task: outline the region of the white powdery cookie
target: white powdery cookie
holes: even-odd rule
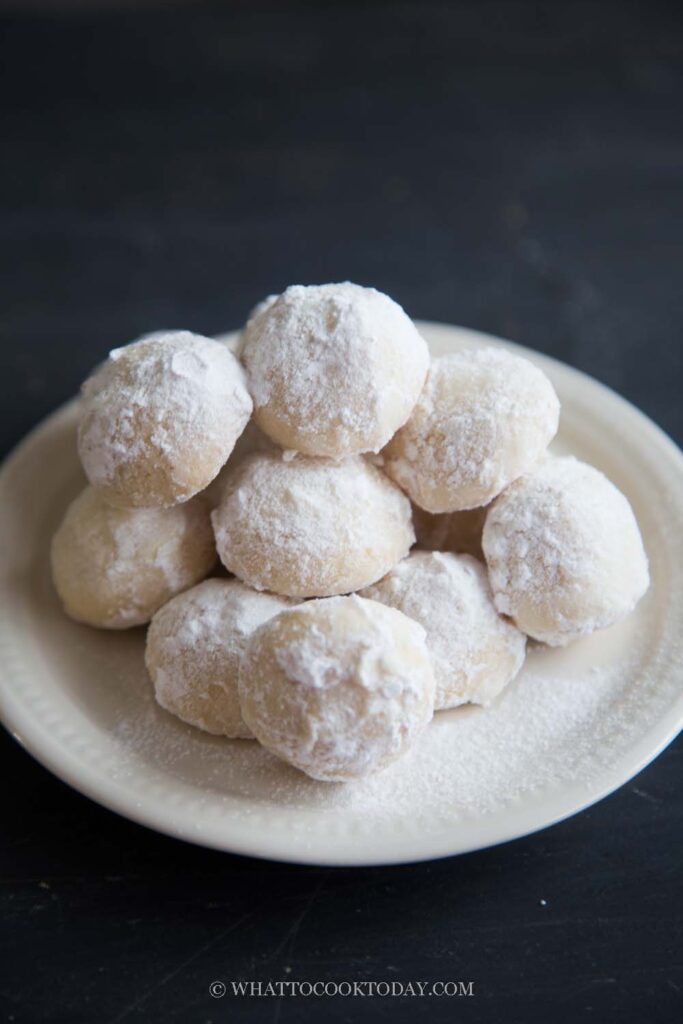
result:
[[[429,363],[427,345],[401,307],[382,292],[348,283],[313,286],[292,286],[276,298],[271,297],[259,306],[245,327],[242,354],[254,400],[256,424],[281,447],[310,455],[337,458],[358,453],[379,451],[409,417],[424,382]]]
[[[292,604],[288,600],[252,590],[237,580],[208,579],[172,599],[153,616],[147,635],[145,658],[147,667],[153,682],[156,700],[166,710],[188,723],[210,733],[235,738],[254,738],[241,716],[237,689],[239,664],[249,638],[256,628]]]
[[[78,621],[101,628],[122,629],[146,623],[157,610],[175,595],[203,579],[216,563],[216,555],[208,508],[200,497],[169,509],[122,509],[111,506],[91,487],[86,487],[69,507],[52,541],[51,559],[54,584],[68,615]]]
[[[395,610],[354,595],[309,602],[277,616],[254,632],[240,665],[239,692],[243,718],[259,741],[270,751],[316,779],[327,782],[352,780],[381,769],[405,753],[433,716],[434,677],[422,627]]]
[[[433,513],[442,513],[470,509],[487,504],[512,481],[527,471],[538,461],[557,431],[560,405],[552,385],[542,372],[530,362],[501,348],[473,349],[435,359],[432,363],[423,391],[411,416],[384,451],[385,471],[403,488],[420,508]]]
[[[610,625],[630,613],[649,586],[648,564],[637,523],[627,499],[600,471],[572,457],[547,458],[536,471],[518,480],[497,499],[487,516],[483,536],[483,547],[497,608],[501,613],[511,616],[523,631],[540,641],[556,646]]]
[[[387,477],[360,455],[339,461],[298,456],[290,460],[274,454],[250,455],[229,479],[220,503],[212,515],[218,553],[226,568],[254,588],[299,598],[350,593],[377,580],[406,555],[414,539],[409,501]]]
[[[168,507],[186,500],[208,486],[226,461],[250,417],[252,405],[242,367],[224,344],[186,331],[151,335],[110,353],[109,358],[84,385],[78,436],[78,451],[88,480],[110,503],[122,507]]]
[[[518,673],[524,663],[526,638],[512,623],[502,618],[496,610],[484,566],[471,556],[448,553],[415,551],[378,583],[362,591],[361,596],[376,600],[397,609],[421,624],[426,630],[428,648],[433,660],[436,683],[435,709],[442,710],[468,702],[488,705]]]

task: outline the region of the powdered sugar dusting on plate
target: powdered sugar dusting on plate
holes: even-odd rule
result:
[[[441,812],[450,820],[497,813],[523,797],[538,796],[561,785],[588,782],[616,760],[643,731],[645,708],[653,720],[672,695],[658,691],[656,674],[648,670],[654,624],[654,602],[647,599],[630,620],[560,651],[534,646],[521,673],[488,709],[469,706],[438,713],[414,746],[399,762],[363,780],[341,784],[317,783],[272,756],[259,745],[204,736],[156,708],[149,688],[141,708],[138,695],[135,714],[120,714],[111,733],[121,746],[120,771],[135,773],[136,760],[154,761],[162,771],[203,787],[212,800],[221,795],[230,799],[230,813],[249,815],[255,807],[275,806],[329,816],[332,821],[339,813],[366,816],[381,824],[434,820]]]

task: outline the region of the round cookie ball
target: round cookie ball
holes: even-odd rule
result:
[[[519,479],[498,498],[488,514],[483,532],[483,546],[497,610],[513,618],[521,630],[538,640],[554,646],[563,645],[580,636],[608,626],[630,613],[649,586],[648,563],[635,517],[625,496],[598,470],[571,457],[547,458],[533,473]]]
[[[448,709],[466,702],[488,705],[518,673],[524,663],[526,638],[512,623],[502,618],[495,609],[485,567],[471,556],[448,553],[415,551],[378,583],[362,591],[361,595],[397,609],[421,624],[425,628],[436,681],[435,710]]]
[[[258,740],[270,751],[319,781],[344,781],[358,778],[383,768],[405,753],[433,716],[434,676],[422,626],[393,609],[354,595],[310,602],[276,616],[253,634],[239,668],[239,692],[243,718]]]
[[[210,484],[226,461],[250,417],[253,404],[246,388],[244,371],[225,344],[184,331],[149,336],[111,352],[109,358],[84,385],[78,436],[78,451],[88,480],[111,504],[121,507],[168,507],[188,499]]]
[[[559,419],[559,402],[550,382],[540,370],[527,360],[500,348],[469,349],[433,360],[423,391],[411,417],[386,448],[384,454],[386,471],[409,495],[418,506],[432,513],[453,512],[486,505],[512,481],[534,466],[556,433]]]
[[[212,515],[218,553],[225,567],[253,588],[299,598],[349,593],[378,580],[406,555],[414,540],[409,501],[385,475],[359,455],[339,462],[298,456],[290,461],[273,454],[250,455],[228,481],[222,500]]]
[[[291,602],[268,594],[253,591],[237,580],[208,579],[172,599],[153,615],[147,634],[145,657],[147,667],[153,682],[156,700],[166,710],[188,723],[210,733],[235,738],[254,738],[241,716],[237,689],[239,663],[249,638],[257,627],[288,607]]]
[[[53,581],[66,613],[75,620],[97,627],[122,629],[146,623],[156,611],[172,597],[205,577],[215,563],[216,556],[208,509],[201,498],[167,509],[120,509],[110,506],[92,487],[86,487],[70,506],[52,541],[51,556]]]
[[[481,545],[482,532],[489,505],[453,513],[435,514],[424,511],[415,505],[413,509],[413,523],[415,531],[417,548],[430,551],[441,551],[470,555],[483,561],[483,553]]]
[[[410,415],[424,382],[429,362],[427,345],[401,307],[382,292],[349,283],[291,287],[275,299],[266,300],[245,327],[242,354],[254,399],[256,424],[281,447],[310,455],[337,458],[381,449]]]

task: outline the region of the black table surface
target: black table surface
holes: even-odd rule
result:
[[[88,369],[112,347],[154,327],[186,327],[209,334],[237,327],[254,301],[290,283],[350,279],[385,289],[417,317],[463,324],[514,339],[590,372],[642,408],[679,442],[683,441],[681,235],[683,224],[683,14],[676,3],[223,3],[1,15],[0,312],[3,450],[8,450],[38,420],[73,393]],[[680,743],[673,745],[637,778],[597,806],[545,832],[477,854],[419,865],[353,870],[287,866],[212,852],[154,834],[111,814],[55,780],[4,733],[0,738],[3,801],[0,859],[0,987],[4,1020],[22,1022],[409,1020],[658,1022],[682,1019]],[[210,997],[212,981],[473,981],[473,994],[454,997]]]

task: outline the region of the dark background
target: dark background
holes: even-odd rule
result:
[[[576,365],[619,390],[682,442],[683,16],[679,3],[198,3],[0,15],[0,318],[3,451],[66,397],[107,350],[159,325],[211,333],[237,327],[254,301],[291,283],[351,279],[386,290],[417,317],[456,322],[507,336]],[[0,983],[4,1020],[20,1022],[179,1022],[352,1020],[665,1022],[681,1019],[682,997],[680,743],[667,750],[642,776],[594,808],[540,835],[481,853],[425,865],[362,870],[300,868],[233,857],[165,839],[103,811],[49,776],[3,734],[0,743],[3,801],[0,859]],[[233,979],[474,980],[476,997],[446,1000],[211,1000],[209,982]]]

